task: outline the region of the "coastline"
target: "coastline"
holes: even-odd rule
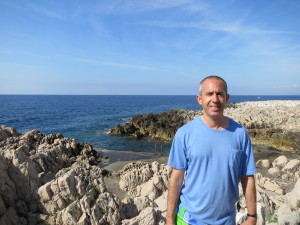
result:
[[[86,142],[81,143],[57,133],[46,135],[36,129],[20,134],[13,127],[0,126],[0,177],[3,181],[0,196],[0,221],[8,221],[2,224],[11,224],[9,221],[19,221],[15,224],[101,224],[111,224],[115,225],[144,224],[165,224],[167,191],[168,183],[172,168],[166,165],[168,156],[159,153],[128,151],[121,151],[97,148]],[[256,182],[258,201],[258,225],[274,225],[273,222],[299,224],[294,221],[300,221],[300,163],[299,146],[295,145],[294,151],[277,150],[277,148],[260,143],[253,146],[257,169]],[[259,107],[244,110],[240,113],[235,113],[236,104],[228,112],[240,116],[247,116],[246,120],[241,120],[256,134],[269,128],[270,133],[277,131],[277,135],[282,136],[281,131],[287,131],[286,136],[295,131],[295,137],[299,129],[299,108],[290,108],[288,112],[278,108],[268,109],[264,111]],[[241,223],[246,217],[245,199],[240,194],[239,199],[240,209],[237,209],[237,222]],[[256,115],[255,121],[261,122],[252,127],[255,118],[251,116]],[[280,127],[272,128],[273,124]],[[272,117],[280,113],[279,117]]]
[[[280,100],[275,100],[271,101],[265,101],[233,103],[227,105],[224,111],[224,115],[229,117],[246,128],[253,144],[269,146],[275,149],[290,151],[299,152],[300,141],[299,137],[300,133],[300,100],[294,100],[282,101]],[[154,140],[171,142],[178,128],[192,120],[196,117],[202,115],[202,110],[190,110],[178,109],[156,114],[140,114],[135,116],[128,122],[124,125],[118,125],[115,127],[110,129],[110,135],[115,136],[130,136],[138,140],[143,139],[154,139]]]

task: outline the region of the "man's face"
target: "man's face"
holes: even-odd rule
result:
[[[202,84],[202,94],[197,96],[197,100],[200,105],[202,105],[204,111],[203,113],[210,117],[218,117],[223,115],[223,113],[225,106],[229,99],[229,95],[225,91],[223,82],[221,80],[214,78],[213,78],[205,80]]]

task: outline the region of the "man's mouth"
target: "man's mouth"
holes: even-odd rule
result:
[[[220,108],[220,106],[214,105],[209,107],[214,110],[219,110]]]

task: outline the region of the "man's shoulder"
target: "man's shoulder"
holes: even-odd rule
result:
[[[238,133],[248,133],[246,128],[243,125],[231,118],[229,118],[230,122],[230,130],[231,130]]]
[[[198,116],[194,118],[179,128],[180,129],[184,130],[185,129],[189,129],[195,127],[193,126],[198,126],[199,124],[199,118]]]
[[[184,134],[190,133],[190,132],[194,131],[196,127],[199,127],[199,117],[196,117],[190,121],[182,126],[177,130],[177,133]]]

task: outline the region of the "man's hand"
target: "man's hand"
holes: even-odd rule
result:
[[[175,225],[175,219],[174,218],[166,217],[166,225]]]
[[[257,219],[253,217],[248,217],[247,220],[240,224],[241,225],[255,225],[257,220]]]

